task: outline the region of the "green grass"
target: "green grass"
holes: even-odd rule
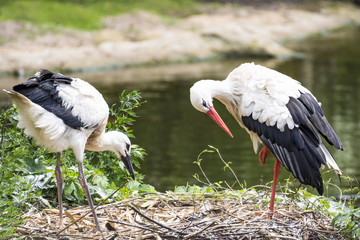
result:
[[[38,25],[44,25],[66,27],[83,30],[95,30],[100,28],[102,24],[101,21],[104,17],[143,10],[149,11],[158,14],[168,16],[185,16],[195,12],[198,5],[195,0],[179,0],[175,1],[171,0],[105,0],[100,1],[92,0],[66,0],[62,1],[58,0],[2,0],[0,7],[0,21],[5,21],[9,20],[23,22],[29,22]]]

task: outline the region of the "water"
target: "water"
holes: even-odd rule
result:
[[[202,175],[197,165],[193,164],[199,154],[210,145],[218,148],[224,160],[230,163],[241,182],[246,181],[248,186],[266,183],[272,180],[273,170],[273,157],[268,158],[268,163],[263,167],[259,164],[257,155],[254,154],[248,134],[240,128],[221,103],[215,101],[215,107],[234,135],[233,140],[206,115],[195,110],[190,103],[189,96],[189,88],[197,81],[201,79],[224,79],[230,71],[242,63],[252,61],[258,64],[273,68],[298,80],[313,93],[322,104],[326,116],[340,138],[345,148],[343,152],[330,148],[339,166],[347,175],[360,179],[360,153],[356,150],[360,143],[360,110],[359,106],[360,98],[360,50],[358,42],[360,38],[360,27],[353,27],[325,36],[320,36],[302,43],[297,49],[305,54],[305,58],[289,60],[259,59],[239,59],[217,62],[206,62],[148,67],[75,75],[90,82],[101,91],[109,104],[116,102],[119,94],[123,89],[136,89],[141,91],[143,98],[148,101],[138,111],[139,116],[134,127],[134,133],[137,138],[131,141],[145,148],[148,154],[139,171],[146,175],[144,181],[155,186],[159,191],[173,190],[175,185],[197,184],[202,185],[192,175],[197,174]],[[224,181],[232,184],[235,180],[230,171],[224,171],[222,163],[217,154],[205,153],[202,157],[202,168],[211,182]],[[7,88],[25,79],[0,79],[0,88]],[[327,173],[323,176],[326,181],[330,178],[333,183],[340,186],[337,176],[332,173]],[[279,179],[283,180],[291,175],[283,168]],[[324,194],[338,195],[336,188],[330,187]],[[4,104],[8,99],[2,94],[0,100]],[[342,188],[348,187],[348,181],[342,181]],[[295,182],[295,187],[300,183]]]

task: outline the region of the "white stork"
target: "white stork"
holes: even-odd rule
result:
[[[272,216],[274,211],[274,203],[276,187],[279,171],[282,165],[296,177],[301,183],[313,186],[322,196],[323,190],[323,182],[319,169],[323,164],[334,169],[339,176],[341,172],[334,159],[322,141],[321,136],[337,149],[343,150],[342,144],[325,117],[319,103],[309,90],[304,87],[297,81],[274,70],[252,63],[245,63],[233,70],[224,81],[202,80],[195,83],[190,90],[190,97],[193,107],[199,111],[206,113],[223,129],[232,137],[231,133],[213,106],[213,97],[223,103],[242,128],[246,130],[250,136],[255,153],[257,153],[259,143],[264,143],[264,147],[259,154],[259,162],[263,165],[271,151],[275,156],[274,176],[273,181],[269,215]]]
[[[122,159],[132,178],[135,179],[134,173],[130,157],[130,140],[126,135],[120,132],[114,131],[105,132],[105,128],[107,123],[109,109],[107,104],[102,96],[92,85],[78,78],[71,78],[58,73],[54,73],[43,69],[25,82],[14,86],[11,91],[3,90],[8,94],[17,106],[19,114],[18,119],[19,120],[18,127],[24,129],[25,134],[35,139],[37,143],[57,153],[57,161],[55,171],[57,183],[60,223],[60,227],[63,227],[63,209],[62,205],[63,179],[60,166],[60,156],[62,151],[71,148],[77,158],[79,174],[78,179],[83,189],[90,207],[92,211],[97,230],[101,231],[100,227],[84,174],[83,165],[84,150],[99,151],[113,151],[118,157]]]

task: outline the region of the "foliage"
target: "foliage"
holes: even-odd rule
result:
[[[26,209],[56,206],[57,194],[56,181],[54,172],[56,160],[56,155],[42,147],[37,146],[35,142],[24,134],[22,130],[17,128],[16,114],[16,107],[11,104],[6,111],[0,111],[0,143],[1,147],[0,154],[0,230],[11,231],[13,226],[22,222],[20,211]],[[84,168],[85,174],[94,201],[99,201],[110,195],[130,177],[123,163],[111,152],[91,152],[85,151]],[[129,92],[123,91],[119,98],[119,105],[115,104],[111,107],[109,122],[107,126],[108,130],[120,130],[133,139],[131,127],[137,116],[134,111],[142,104],[140,95],[137,91]],[[62,166],[64,181],[64,204],[86,204],[86,199],[79,183],[75,156],[70,149],[62,153]],[[150,191],[155,191],[153,187],[142,183],[143,175],[136,173],[136,181],[131,181],[108,201],[113,201],[121,199],[135,192]],[[140,161],[145,157],[145,150],[133,143],[131,149],[131,156],[133,164],[140,169]]]
[[[349,195],[348,203],[349,207],[344,209],[335,216],[332,221],[332,225],[341,229],[344,234],[354,239],[360,239],[360,207],[356,208],[353,207],[357,205],[355,199],[359,199],[360,195],[359,187],[359,182],[356,181],[348,176],[344,176],[343,179],[345,179],[350,183],[349,189],[344,190],[344,193]],[[356,182],[358,186],[353,185],[354,182]]]
[[[31,189],[31,183],[26,178],[21,176],[22,173],[31,172],[32,166],[36,165],[35,156],[29,161],[27,165],[24,163],[28,153],[31,152],[35,153],[36,149],[32,146],[29,149],[23,146],[29,145],[29,138],[24,138],[22,133],[16,129],[16,122],[13,117],[15,114],[15,108],[11,106],[5,111],[1,112],[0,119],[0,142],[1,146],[0,157],[0,238],[4,237],[6,233],[12,234],[12,226],[23,222],[20,216],[19,207],[27,207],[28,202],[34,202],[38,192],[33,192]]]
[[[193,12],[196,7],[196,1],[192,0],[181,0],[177,1],[167,0],[152,0],[148,1],[134,0],[124,0],[120,1],[106,0],[101,1],[91,0],[67,0],[63,1],[57,0],[34,0],[30,1],[26,0],[2,0],[0,8],[0,21],[12,20],[13,21],[28,22],[39,25],[44,24],[52,26],[58,26],[74,28],[84,30],[92,30],[99,29],[102,25],[101,19],[110,15],[114,15],[142,10],[145,10],[160,14],[176,14],[178,13],[185,14],[189,12]]]
[[[346,209],[343,213],[339,213],[332,221],[332,225],[338,227],[343,230],[344,233],[351,236],[353,239],[358,238],[360,238],[360,208],[356,209]]]
[[[341,231],[342,235],[351,237],[351,239],[355,239],[360,238],[360,208],[354,210],[354,205],[347,205],[342,201],[337,201],[320,196],[315,196],[308,192],[303,189],[299,189],[299,194],[303,199],[303,201],[298,203],[299,206],[305,209],[313,209],[320,212],[324,213],[332,219],[331,225],[337,228]]]

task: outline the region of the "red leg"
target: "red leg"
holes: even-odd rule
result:
[[[266,146],[265,145],[259,153],[259,161],[262,166],[266,163],[266,158],[270,155],[270,151],[268,147]]]
[[[277,180],[278,182],[278,177],[281,166],[280,162],[279,162],[276,157],[275,159],[274,172],[272,188],[272,192],[271,196],[269,212],[269,217],[272,217],[274,213],[274,203],[276,190]]]

